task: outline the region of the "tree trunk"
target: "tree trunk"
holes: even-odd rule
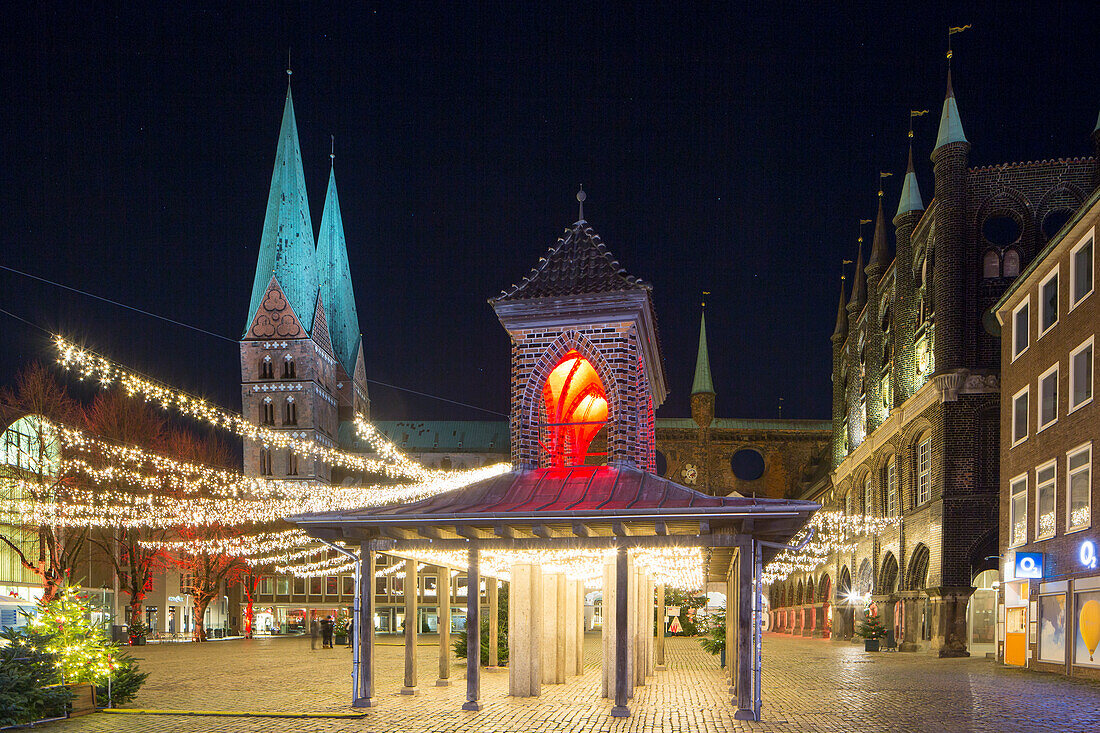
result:
[[[194,623],[193,640],[199,642],[203,642],[207,641],[207,634],[204,624],[205,612],[211,599],[205,598],[195,597],[195,605],[193,608],[193,617]]]

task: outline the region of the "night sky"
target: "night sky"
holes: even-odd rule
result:
[[[628,272],[652,282],[671,395],[658,416],[687,416],[702,290],[709,290],[708,326],[720,417],[775,417],[782,397],[784,417],[829,418],[830,344],[841,259],[855,259],[857,219],[873,217],[878,170],[894,171],[887,183],[888,218],[894,211],[905,163],[909,108],[932,110],[916,123],[915,159],[925,204],[933,193],[929,156],[944,95],[946,26],[974,24],[955,39],[954,85],[974,165],[1092,154],[1088,138],[1098,113],[1095,3],[975,4],[890,3],[886,11],[777,3],[751,13],[730,2],[705,11],[682,2],[664,10],[593,3],[486,3],[471,12],[462,3],[372,3],[305,4],[152,4],[156,12],[115,3],[43,4],[5,12],[0,39],[0,263],[232,338],[227,342],[0,270],[0,308],[81,342],[151,375],[239,410],[239,337],[245,326],[291,55],[294,98],[314,227],[319,227],[333,134],[337,177],[370,379],[507,412],[509,340],[485,301],[524,276],[575,217],[577,183],[585,184],[587,218]],[[493,419],[492,415],[370,384],[375,419]],[[53,359],[45,334],[1,313],[0,382],[9,382],[27,359]]]

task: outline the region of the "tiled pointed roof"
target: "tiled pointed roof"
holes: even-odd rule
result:
[[[715,394],[709,361],[709,352],[706,335],[705,312],[701,316],[701,321],[697,360],[691,394],[708,393]]]
[[[353,376],[358,352],[360,333],[346,243],[335,179],[334,170],[330,170],[330,176],[317,244],[316,260],[318,265],[321,294],[327,310],[328,322],[334,352],[347,374]]]
[[[493,302],[571,295],[650,289],[648,284],[628,274],[613,257],[598,235],[586,221],[580,219],[566,232],[522,281],[503,292]]]
[[[854,315],[860,311],[866,302],[866,278],[862,248],[862,236],[859,241],[859,251],[855,268],[853,289],[848,306],[848,310]]]
[[[952,85],[951,74],[949,69],[947,83],[947,90],[938,131],[935,149],[939,148],[950,143],[967,141],[962,125]]]
[[[912,148],[910,145],[907,171],[903,182],[897,214],[899,216],[906,213],[925,210],[915,172],[913,162]]]
[[[870,270],[877,269],[881,272],[889,263],[889,250],[888,239],[883,208],[883,196],[879,195],[878,206],[872,248],[867,267]]]
[[[842,338],[846,336],[848,328],[848,320],[846,308],[846,304],[844,280],[842,279],[840,285],[840,297],[835,327],[832,336],[834,338]]]
[[[298,136],[291,94],[288,86],[252,293],[247,328],[253,321],[272,276],[276,277],[291,306],[307,331],[311,331],[318,288],[318,281],[315,266],[315,245],[307,197]]]

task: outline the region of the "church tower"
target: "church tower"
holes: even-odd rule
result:
[[[318,263],[291,92],[288,85],[246,327],[240,341],[242,414],[252,422],[329,446],[337,446],[341,400],[351,407],[353,390],[344,370],[350,367],[354,376],[362,376],[362,360],[353,301],[348,306],[351,290],[334,178],[330,176],[330,202],[326,202],[326,259]],[[243,470],[249,475],[328,482],[333,478],[327,465],[253,441],[245,441]],[[338,345],[330,332],[326,286],[337,292]],[[332,277],[332,260],[342,264],[342,277]],[[362,389],[361,404],[366,405],[365,377]],[[352,354],[347,366],[337,357]],[[354,353],[346,348],[351,342]]]
[[[513,467],[517,470],[596,463],[655,471],[654,411],[667,394],[653,308],[651,286],[626,273],[583,216],[584,191],[577,196],[581,203],[579,219],[572,225],[523,280],[489,301],[512,340],[511,394],[511,438]],[[606,456],[590,453],[588,446],[606,439]]]
[[[692,417],[700,428],[706,428],[710,426],[715,416],[715,404],[716,396],[709,361],[709,351],[707,342],[705,316],[705,309],[701,315],[699,343],[696,366],[690,400]]]

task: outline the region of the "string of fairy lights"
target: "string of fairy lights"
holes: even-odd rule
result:
[[[889,528],[899,526],[901,522],[900,517],[879,517],[861,514],[850,514],[837,510],[818,511],[791,541],[792,546],[798,546],[813,529],[813,535],[805,546],[798,550],[782,550],[762,570],[762,581],[765,586],[784,580],[797,572],[812,572],[827,563],[830,556],[854,552],[861,538],[876,535]]]

